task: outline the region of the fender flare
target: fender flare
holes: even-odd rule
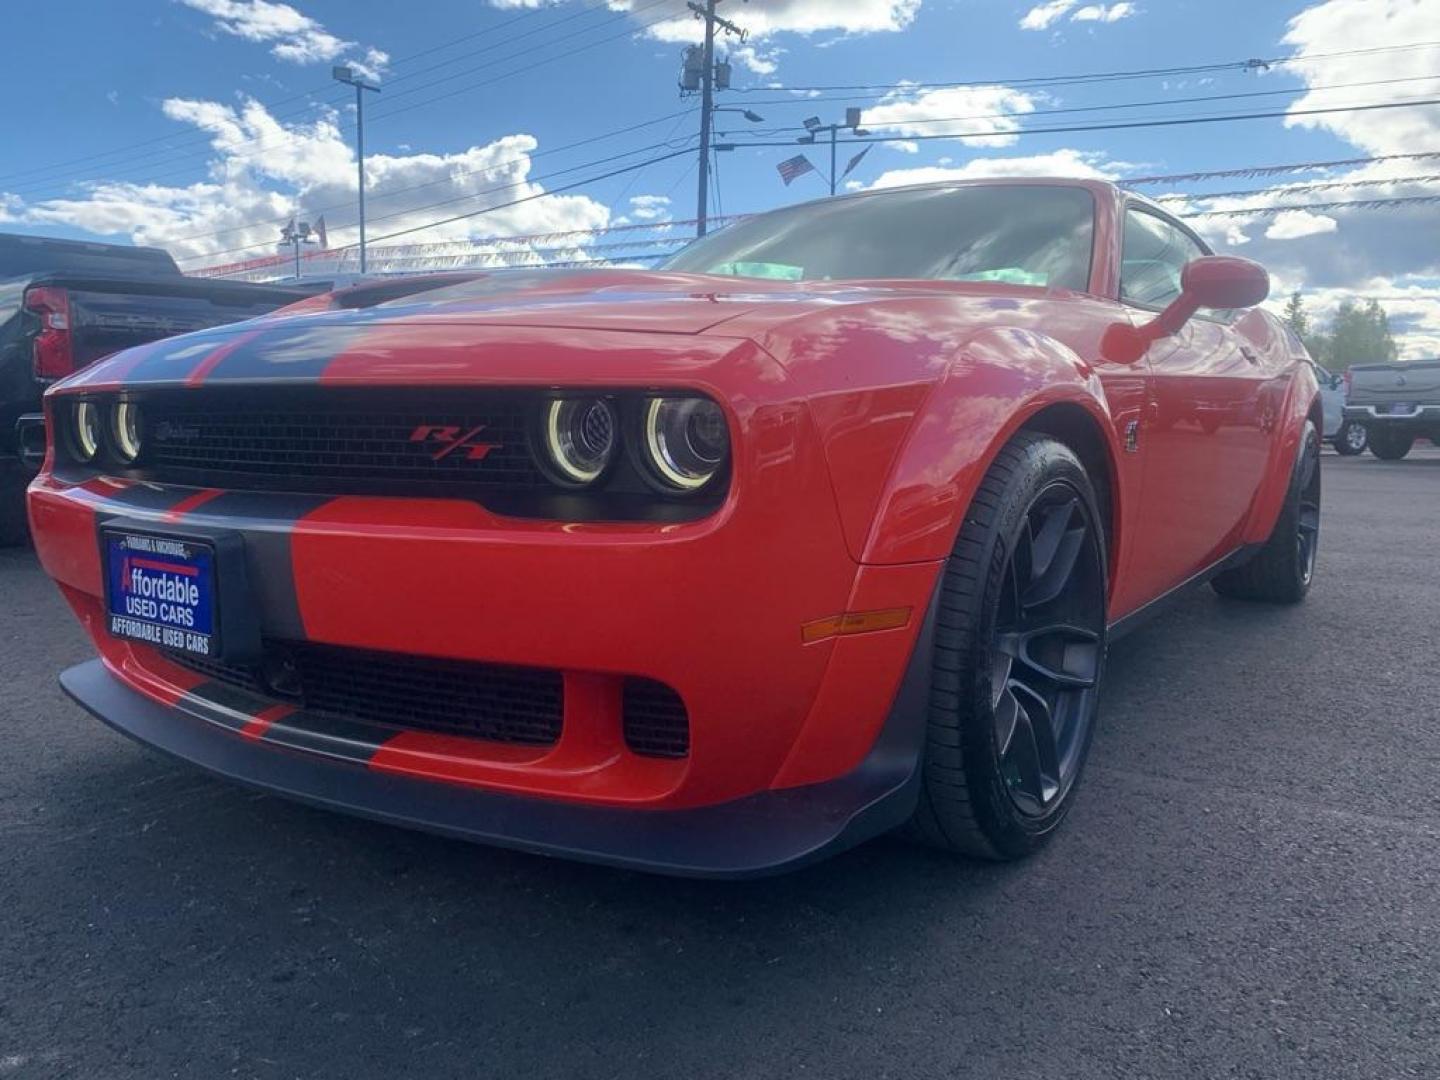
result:
[[[1293,469],[1305,421],[1314,420],[1323,442],[1323,408],[1318,383],[1308,365],[1297,365],[1297,373],[1288,386],[1276,421],[1277,437],[1273,440],[1264,478],[1253,500],[1247,517],[1242,539],[1243,544],[1262,544],[1268,540],[1280,515],[1291,484]]]
[[[861,562],[883,564],[910,563],[948,558],[974,493],[1002,446],[1044,411],[1059,405],[1082,410],[1098,432],[1107,461],[1112,535],[1118,542],[1128,533],[1123,524],[1131,509],[1120,482],[1120,446],[1114,420],[1095,367],[1059,341],[1030,329],[1002,327],[986,329],[969,339],[948,366],[914,418],[881,493]],[[1112,566],[1118,565],[1118,550],[1111,550]]]

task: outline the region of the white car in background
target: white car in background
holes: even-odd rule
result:
[[[1317,364],[1313,364],[1320,387],[1324,416],[1324,429],[1322,437],[1341,455],[1352,456],[1362,454],[1368,445],[1368,431],[1362,424],[1344,419],[1344,411],[1347,395],[1347,385],[1344,377],[1333,373]]]

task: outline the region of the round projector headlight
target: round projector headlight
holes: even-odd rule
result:
[[[142,429],[140,407],[133,402],[123,401],[116,405],[112,413],[112,433],[115,450],[119,458],[126,463],[132,463],[139,457],[142,441]]]
[[[602,475],[612,460],[617,443],[618,425],[613,407],[608,401],[598,398],[556,399],[548,403],[544,411],[543,438],[547,457],[558,479],[570,485],[584,486],[594,482]]]
[[[88,462],[94,460],[99,451],[101,436],[101,424],[99,408],[94,402],[82,401],[75,405],[73,415],[73,445],[76,455],[81,461]]]
[[[681,491],[695,491],[706,485],[724,466],[730,453],[728,428],[724,414],[718,405],[706,398],[688,397],[684,398],[652,398],[646,404],[644,414],[644,433],[647,456],[654,471],[666,486]]]

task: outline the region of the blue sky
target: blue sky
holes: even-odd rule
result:
[[[351,61],[377,75],[384,90],[367,98],[373,236],[533,194],[688,146],[697,126],[696,101],[676,93],[683,44],[699,31],[678,0],[417,0],[403,5],[377,0],[129,0],[125,4],[57,1],[47,18],[65,32],[35,36],[29,49],[12,50],[3,76],[14,106],[0,116],[0,228],[161,244],[185,258],[186,269],[273,254],[277,220],[325,212],[333,246],[355,238],[352,94],[330,81],[330,64]],[[759,125],[722,113],[720,129],[780,145],[719,156],[717,209],[742,213],[824,193],[818,175],[782,185],[774,165],[804,148],[823,169],[827,153],[793,145],[805,116],[839,120],[848,104],[867,109],[867,126],[886,138],[849,178],[859,186],[982,172],[1066,172],[1123,177],[1440,150],[1440,106],[1185,126],[1025,135],[1014,128],[1440,98],[1440,41],[1440,4],[1419,0],[1139,0],[1129,3],[1048,0],[725,0],[720,11],[753,31],[746,45],[731,42],[735,86],[720,102],[762,114]],[[1218,244],[1265,260],[1283,287],[1304,287],[1321,314],[1345,293],[1385,296],[1412,352],[1439,352],[1440,206],[1381,211],[1295,212],[1282,218],[1195,219]],[[695,156],[687,154],[557,195],[406,235],[404,242],[443,241],[459,252],[466,238],[541,233],[694,216]],[[1191,195],[1184,211],[1438,193],[1438,159],[1370,164],[1263,179],[1236,178],[1144,189]],[[1301,58],[1263,72],[1228,69],[1039,87],[1033,79],[1281,58]],[[1355,189],[1275,191],[1277,184],[1365,181]],[[995,131],[985,139],[914,139],[914,135]],[[865,89],[812,94],[794,87],[864,85]],[[566,150],[566,145],[649,121],[657,122]],[[1203,193],[1239,190],[1256,194],[1202,202]],[[582,258],[597,238],[564,240]],[[909,86],[964,81],[984,86],[914,89]],[[1207,102],[1183,99],[1228,94],[1265,95]]]

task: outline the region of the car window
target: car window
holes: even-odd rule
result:
[[[1181,293],[1181,274],[1186,263],[1205,254],[1204,250],[1184,231],[1154,214],[1132,208],[1126,212],[1123,242],[1120,294],[1122,301],[1150,307],[1165,307]]]
[[[847,196],[758,215],[697,241],[666,263],[666,269],[743,277],[801,281],[887,278],[999,283],[1087,290],[1094,230],[1094,198],[1087,189],[1065,185],[1011,184],[922,188]]]

